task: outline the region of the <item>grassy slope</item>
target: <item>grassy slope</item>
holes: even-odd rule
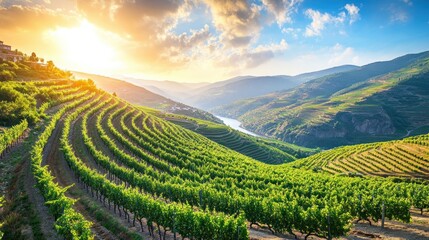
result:
[[[428,52],[417,55],[409,55],[389,62],[372,64],[363,67],[359,70],[333,75],[312,81],[290,91],[265,96],[240,102],[232,106],[228,116],[242,115],[240,119],[245,127],[259,133],[268,134],[289,142],[312,147],[317,146],[329,148],[341,145],[397,139],[406,135],[408,131],[419,133],[423,133],[429,124],[428,117],[422,110],[428,107],[429,93],[426,91],[429,67]]]
[[[198,119],[172,114],[165,114],[153,112],[157,115],[162,117],[167,120],[200,134],[218,143],[238,152],[265,163],[273,164],[277,164],[294,161],[296,159],[308,156],[317,152],[319,150],[306,148],[272,139],[251,136],[238,131],[224,125]],[[150,109],[145,109],[145,111],[150,111]]]

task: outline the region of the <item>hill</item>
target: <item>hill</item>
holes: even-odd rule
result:
[[[146,89],[124,81],[108,77],[92,74],[77,72],[73,72],[74,76],[79,79],[89,79],[93,80],[96,86],[110,93],[114,93],[118,96],[134,104],[158,109],[163,111],[180,114],[211,121],[221,123],[221,121],[211,114],[207,112],[172,100],[154,93]]]
[[[115,96],[95,88],[92,81],[33,81],[24,84],[39,86],[29,89],[28,96],[43,87],[58,93],[64,97],[49,101],[42,100],[37,108],[38,112],[47,116],[29,126],[24,144],[13,144],[7,155],[2,179],[11,179],[0,182],[1,190],[5,190],[6,202],[1,210],[2,230],[6,239],[60,238],[73,239],[90,239],[95,236],[104,239],[143,239],[154,238],[231,239],[241,240],[255,238],[253,226],[258,224],[284,238],[308,238],[311,234],[324,238],[339,237],[349,233],[352,221],[362,219],[375,222],[384,217],[407,222],[411,221],[410,206],[425,209],[429,207],[429,186],[418,181],[404,181],[371,177],[355,178],[319,173],[291,167],[287,164],[277,165],[267,165],[225,147],[199,134],[164,120],[155,115],[153,109],[137,107]],[[16,132],[21,133],[26,124],[16,126]],[[25,88],[16,87],[16,91],[25,92]],[[23,83],[12,82],[7,84],[19,85]],[[7,102],[16,102],[14,97]]]
[[[206,82],[195,83],[179,82],[164,80],[160,81],[140,79],[125,77],[120,79],[122,79],[135,85],[143,87],[150,91],[170,99],[181,102],[185,102],[194,94],[194,90],[201,88],[206,86],[211,84]]]
[[[418,135],[420,136],[409,137],[402,140],[398,140],[385,142],[380,142],[341,147],[325,151],[303,159],[297,160],[289,165],[299,168],[310,169],[317,171],[323,171],[335,174],[367,175],[382,176],[415,177],[429,179],[429,135]]]
[[[268,164],[279,164],[293,161],[297,159],[306,157],[318,152],[316,149],[310,149],[279,141],[272,139],[257,137],[249,135],[233,129],[225,125],[179,115],[160,113],[162,112],[154,112],[157,116],[200,134],[215,142],[249,157]]]
[[[239,118],[245,127],[257,133],[275,137],[282,140],[304,146],[330,148],[342,145],[397,139],[405,136],[427,132],[429,124],[429,117],[424,109],[429,107],[428,75],[429,65],[429,51],[417,54],[409,54],[390,61],[373,63],[363,66],[356,70],[330,75],[307,82],[293,89],[256,98],[244,100],[217,109],[215,113],[235,118]]]
[[[195,94],[185,103],[207,110],[231,103],[238,100],[254,97],[277,91],[289,89],[299,85],[307,81],[326,75],[352,70],[357,68],[357,66],[349,65],[346,65],[337,67],[314,72],[301,74],[296,76],[285,76],[281,75],[277,76],[240,76],[223,81],[214,83],[194,90]]]

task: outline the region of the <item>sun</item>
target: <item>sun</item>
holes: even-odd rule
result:
[[[110,41],[109,33],[104,32],[85,20],[82,20],[79,26],[71,28],[59,28],[51,32],[50,35],[58,46],[61,52],[59,58],[62,65],[71,70],[84,71],[94,73],[107,73],[119,68],[122,66],[117,49],[114,46]]]

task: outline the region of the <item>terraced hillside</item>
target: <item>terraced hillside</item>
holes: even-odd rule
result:
[[[279,164],[292,161],[309,156],[318,152],[318,149],[311,149],[298,146],[277,140],[251,136],[224,125],[192,118],[171,114],[165,114],[158,112],[153,112],[162,118],[186,128],[202,135],[213,141],[233,150],[265,163],[272,164]]]
[[[46,119],[31,126],[28,143],[22,146],[23,153],[17,159],[23,163],[16,171],[11,171],[16,177],[6,194],[6,205],[11,206],[21,201],[27,207],[16,213],[16,207],[8,207],[4,210],[9,217],[3,227],[6,238],[34,238],[34,232],[49,239],[89,239],[93,237],[100,239],[175,239],[179,238],[198,239],[249,239],[254,233],[250,228],[258,224],[285,238],[307,238],[312,235],[327,238],[343,236],[349,232],[352,221],[359,219],[377,221],[383,217],[409,222],[411,218],[409,210],[412,206],[421,209],[429,209],[429,186],[420,182],[399,182],[381,178],[354,178],[338,176],[291,168],[287,165],[274,166],[261,163],[218,144],[201,135],[159,118],[150,110],[139,108],[105,92],[96,89],[89,82],[51,81],[42,83],[45,87],[59,89],[70,94],[48,104],[41,102],[38,109],[46,114]],[[27,195],[29,200],[14,201],[13,196]],[[29,224],[32,231],[20,231]],[[15,160],[6,156],[7,162]],[[40,221],[32,221],[35,215]],[[9,219],[20,219],[18,223]]]
[[[418,177],[427,179],[429,176],[429,135],[419,135],[401,140],[386,142],[381,142],[342,147],[329,150],[314,155],[307,158],[301,159],[290,164],[295,167],[307,169],[312,169],[316,171],[323,171],[336,174],[340,173],[353,174],[384,176]]]
[[[227,116],[241,120],[245,128],[265,136],[271,136],[292,143],[303,146],[312,147],[331,148],[339,146],[400,139],[406,136],[419,134],[428,133],[429,119],[427,108],[429,108],[429,51],[416,54],[410,54],[389,61],[373,63],[363,66],[358,69],[328,76],[307,82],[293,89],[241,101],[218,109],[214,112],[221,116]]]

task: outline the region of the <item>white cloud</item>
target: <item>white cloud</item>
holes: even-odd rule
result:
[[[345,7],[350,17],[349,23],[351,24],[356,21],[360,18],[359,13],[360,9],[356,6],[353,4],[346,4]]]
[[[328,13],[322,13],[316,10],[311,9],[307,9],[305,12],[306,16],[312,19],[312,20],[311,24],[307,26],[304,35],[308,37],[319,36],[321,35],[321,31],[325,29],[325,25],[331,23],[343,23],[346,17],[344,12],[341,12],[337,17],[333,16]]]
[[[237,51],[233,51],[226,55],[222,54],[216,56],[217,52],[214,53],[217,60],[214,64],[218,67],[224,68],[228,68],[234,72],[234,74],[238,74],[239,70],[246,69],[252,69],[257,67],[265,63],[286,51],[288,47],[287,41],[283,39],[278,43],[264,44],[259,45],[252,49],[244,49]],[[232,69],[231,66],[235,66]]]
[[[257,52],[270,51],[274,53],[282,52],[288,49],[288,44],[285,39],[282,39],[278,44],[274,44],[274,43],[266,45],[260,45],[255,48],[254,52]]]
[[[351,64],[356,64],[359,62],[359,58],[354,51],[354,49],[350,47],[345,47],[338,43],[337,43],[331,48],[328,61],[329,65]]]
[[[280,27],[284,25],[283,24],[292,22],[291,15],[292,13],[297,11],[297,6],[298,8],[299,4],[303,2],[303,0],[262,0],[262,2],[269,12],[273,14],[277,23]]]
[[[205,0],[205,2],[210,8],[214,25],[219,32],[221,32],[221,42],[231,47],[247,47],[251,44],[253,39],[257,38],[262,27],[260,20],[260,13],[261,7],[255,4],[252,4],[245,0],[232,1],[226,0]]]
[[[353,4],[346,4],[344,7],[348,13],[342,11],[336,16],[332,15],[328,13],[322,13],[319,11],[311,9],[307,9],[304,14],[313,21],[307,26],[305,31],[304,36],[308,37],[321,36],[323,31],[328,24],[341,24],[348,20],[350,25],[351,24],[358,20],[360,17],[359,13],[360,9]],[[347,34],[343,31],[340,31],[340,34],[344,35]]]
[[[300,28],[293,28],[289,27],[287,28],[282,28],[282,30],[281,30],[283,34],[287,34],[291,35],[294,39],[297,39],[298,37],[298,33],[302,32]]]

